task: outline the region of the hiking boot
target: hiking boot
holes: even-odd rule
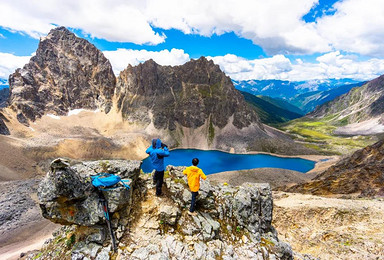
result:
[[[195,210],[194,212],[188,211],[187,213],[192,216],[197,216],[197,212]]]

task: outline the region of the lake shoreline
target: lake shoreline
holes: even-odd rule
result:
[[[256,152],[242,153],[238,154],[225,152],[220,150],[191,149],[187,148],[179,148],[170,150],[170,157],[166,157],[164,161],[166,165],[181,166],[187,166],[191,165],[190,160],[195,157],[200,159],[199,167],[203,169],[206,174],[216,174],[221,172],[245,170],[249,170],[263,168],[274,168],[291,170],[300,172],[303,174],[318,172],[328,167],[338,161],[339,156],[313,155],[306,155],[284,156],[262,152]],[[145,173],[150,173],[153,169],[149,158],[147,157],[143,160],[142,169]]]

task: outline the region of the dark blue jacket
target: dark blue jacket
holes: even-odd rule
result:
[[[165,170],[164,161],[164,157],[168,157],[170,153],[167,147],[161,148],[161,140],[159,139],[153,139],[152,142],[152,146],[149,147],[146,151],[146,153],[150,156],[153,167],[156,171],[163,171]]]

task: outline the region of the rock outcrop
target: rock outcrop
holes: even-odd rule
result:
[[[109,161],[107,168],[104,162],[86,162],[68,167],[59,164],[52,169],[40,185],[39,196],[43,215],[55,222],[66,224],[74,224],[61,229],[52,240],[46,242],[41,251],[32,253],[27,257],[35,259],[60,259],[64,257],[75,259],[224,259],[292,259],[292,251],[289,245],[279,240],[276,232],[272,225],[272,199],[271,190],[268,184],[253,184],[247,183],[239,187],[224,186],[212,186],[208,180],[202,181],[197,204],[198,213],[195,217],[187,214],[191,194],[187,187],[186,178],[182,173],[183,167],[168,166],[165,177],[164,197],[155,197],[151,177],[147,175],[138,176],[137,169],[138,162],[120,161]],[[87,180],[89,175],[100,170],[117,173],[132,180],[132,187],[129,198],[121,196],[113,201],[109,201],[110,205],[125,205],[111,208],[112,225],[118,241],[118,251],[112,252],[107,230],[103,224],[101,212],[93,201],[95,192]]]
[[[296,185],[287,190],[291,192],[308,193],[317,195],[340,194],[360,194],[364,197],[371,197],[377,195],[384,196],[384,140],[379,141],[379,142],[355,152],[349,157],[343,159],[335,165],[332,166],[309,182],[308,183]]]
[[[102,172],[109,172],[117,175],[122,179],[126,181],[133,187],[140,173],[141,161],[132,161],[128,162],[116,160],[106,161],[86,162],[75,165],[71,167],[64,163],[62,159],[56,159],[51,165],[51,171],[49,171],[39,186],[38,195],[43,216],[53,222],[66,225],[75,224],[85,226],[92,226],[96,224],[104,222],[104,214],[100,205],[99,194],[97,190],[91,183],[91,175],[96,175]],[[127,189],[122,185],[114,189],[103,191],[103,195],[107,201],[110,212],[114,213],[124,208],[126,214],[129,214],[132,201],[132,189]]]
[[[45,113],[53,113],[59,115],[64,115],[71,109],[76,109],[81,108],[94,110],[99,109],[108,112],[112,105],[112,98],[114,91],[116,80],[110,63],[101,52],[93,45],[84,39],[78,38],[74,34],[64,27],[59,27],[54,29],[45,37],[41,39],[35,56],[31,58],[30,62],[21,69],[17,69],[15,73],[11,74],[9,78],[10,95],[9,102],[11,108],[17,112],[19,121],[25,124],[30,120],[34,121]]]
[[[5,123],[6,122],[8,122],[8,120],[0,111],[0,135],[10,135],[10,132],[8,128]]]

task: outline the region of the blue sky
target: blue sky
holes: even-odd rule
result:
[[[303,80],[334,78],[348,78],[368,80],[384,74],[384,6],[380,0],[346,0],[342,1],[304,0],[164,0],[160,1],[152,0],[115,0],[111,1],[103,0],[15,0],[0,2],[0,79],[7,79],[9,74],[26,63],[36,50],[40,38],[46,35],[55,26],[65,26],[81,37],[85,38],[94,44],[109,58],[116,74],[130,64],[134,65],[151,58],[163,65],[178,65],[201,56],[206,56],[218,64],[228,75],[237,80],[264,79]]]

